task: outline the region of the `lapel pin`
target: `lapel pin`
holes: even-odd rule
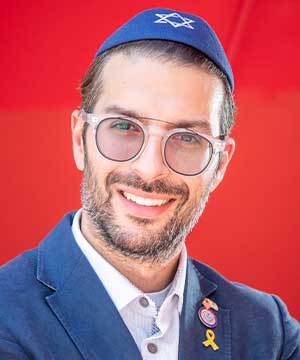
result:
[[[215,343],[215,334],[213,330],[209,329],[207,329],[206,332],[206,336],[207,340],[203,341],[203,345],[207,347],[210,346],[212,347],[214,351],[215,351],[219,350],[219,346]]]
[[[202,301],[202,305],[206,308],[205,309],[209,310],[210,308],[215,310],[216,311],[220,310],[219,309],[217,304],[213,301],[207,298],[206,298]]]
[[[211,328],[215,328],[216,327],[218,323],[216,315],[209,309],[204,308],[206,307],[200,307],[200,308],[198,311],[198,315],[201,322],[207,327]]]

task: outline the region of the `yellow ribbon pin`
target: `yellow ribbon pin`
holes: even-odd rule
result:
[[[211,345],[214,351],[219,350],[219,349],[218,345],[214,342],[215,337],[215,333],[210,329],[209,328],[206,332],[206,336],[207,340],[203,341],[203,344],[207,347]]]

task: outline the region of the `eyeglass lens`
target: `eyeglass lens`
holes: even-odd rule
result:
[[[141,126],[134,122],[126,119],[114,118],[109,118],[102,121],[98,126],[96,135],[97,145],[99,150],[102,155],[111,160],[118,161],[127,161],[132,159],[139,153],[143,146],[145,139],[145,133]],[[165,145],[164,152],[165,160],[169,167],[178,173],[185,175],[196,175],[203,171],[208,165],[212,155],[212,144],[205,138],[198,134],[191,132],[179,130],[168,137]]]

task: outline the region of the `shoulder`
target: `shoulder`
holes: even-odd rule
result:
[[[58,268],[57,272],[61,272],[61,267],[55,264],[56,254],[53,254],[53,248],[63,249],[64,237],[67,230],[71,226],[65,224],[70,220],[64,218],[40,243],[38,247],[27,251],[8,262],[0,267],[0,338],[9,341],[13,341],[17,334],[24,332],[25,327],[34,329],[34,324],[39,323],[47,311],[45,298],[53,293],[53,289],[42,282],[38,274],[45,269],[46,262],[49,258],[53,258],[53,268]],[[41,261],[42,255],[46,261]]]
[[[0,283],[1,289],[5,289],[6,291],[0,293],[0,300],[3,295],[8,295],[10,291],[13,291],[13,289],[21,291],[24,291],[28,285],[28,281],[33,281],[35,274],[36,265],[37,259],[37,249],[33,249],[23,253],[0,267]]]
[[[10,314],[11,315],[13,311],[17,314],[20,310],[24,313],[39,299],[44,296],[45,288],[42,284],[37,281],[37,262],[38,252],[36,248],[25,252],[9,262],[0,267],[0,308],[8,311],[0,311],[0,323]]]
[[[231,281],[211,267],[194,259],[190,259],[194,267],[199,274],[217,285],[216,295],[220,303],[226,308],[232,308],[235,312],[244,311],[245,317],[248,313],[252,317],[261,313],[275,313],[279,314],[286,308],[284,304],[278,296],[267,293],[241,283]]]
[[[208,265],[193,259],[190,259],[192,264],[197,272],[206,278],[217,285],[217,293],[220,300],[224,306],[230,308],[233,303],[235,307],[244,306],[248,307],[252,304],[264,306],[270,306],[270,301],[274,307],[275,305],[274,301],[271,295],[265,292],[256,289],[241,283],[231,281],[225,277],[217,271]],[[234,301],[239,300],[236,302]]]
[[[73,212],[65,215],[47,235],[40,243],[38,247],[27,251],[0,267],[0,308],[9,304],[15,304],[18,309],[27,306],[41,298],[47,296],[49,289],[38,276],[46,270],[51,273],[54,269],[59,274],[63,273],[60,268],[65,262],[69,255],[68,251],[74,247],[73,234],[72,236],[71,224],[75,213]],[[0,312],[0,320],[3,313]]]
[[[25,319],[30,317],[30,314],[34,314],[34,308],[40,296],[38,294],[41,290],[36,280],[36,265],[37,251],[35,249],[26,252],[0,267],[0,309],[0,337],[1,341],[14,342],[14,332],[20,330]]]
[[[236,341],[240,341],[240,334],[248,335],[248,340],[253,338],[253,345],[258,344],[260,339],[265,338],[270,344],[274,343],[274,345],[281,349],[282,359],[290,358],[293,359],[300,358],[300,325],[298,321],[291,317],[285,304],[277,295],[271,294],[258,290],[246,285],[228,280],[221,274],[209,266],[192,259],[191,260],[192,264],[198,273],[217,285],[217,289],[213,295],[214,299],[218,305],[230,310],[232,329],[232,336]]]

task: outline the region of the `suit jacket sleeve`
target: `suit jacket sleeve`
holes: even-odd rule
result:
[[[280,359],[285,360],[300,360],[300,327],[296,320],[291,317],[287,309],[286,305],[282,302],[280,298],[274,295],[273,294],[273,299],[274,299],[278,307],[281,317],[283,333],[283,338],[282,351]]]

